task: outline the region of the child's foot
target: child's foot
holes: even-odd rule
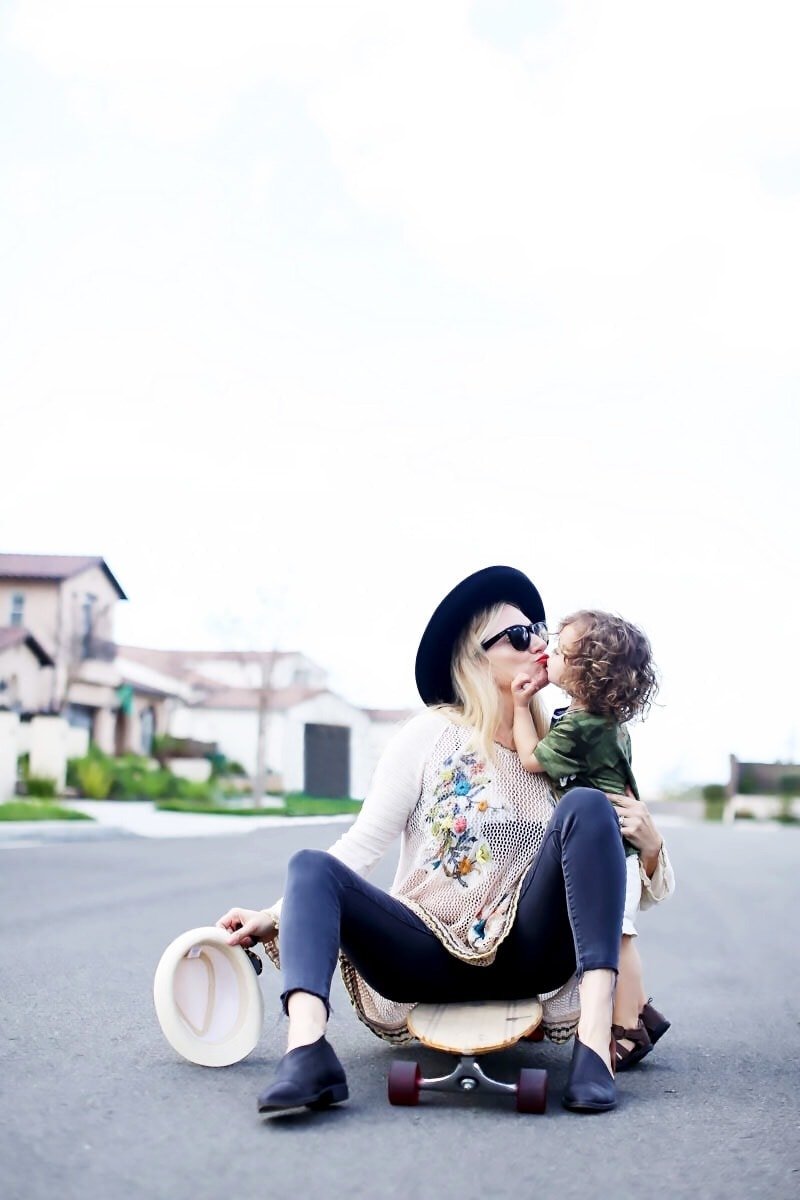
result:
[[[644,1026],[652,1043],[655,1044],[667,1031],[671,1026],[670,1021],[661,1013],[653,1007],[649,999],[640,1013],[640,1019]]]
[[[636,1064],[652,1050],[653,1044],[640,1016],[636,1028],[627,1029],[617,1025],[612,1025],[611,1030],[614,1038],[617,1072],[625,1071]]]

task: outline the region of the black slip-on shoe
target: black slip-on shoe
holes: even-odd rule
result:
[[[576,1035],[568,1083],[562,1099],[563,1106],[571,1111],[584,1112],[608,1111],[616,1106],[616,1090],[614,1078],[599,1055],[581,1042]]]
[[[298,1047],[288,1052],[279,1062],[273,1080],[258,1098],[258,1111],[264,1114],[282,1113],[304,1108],[323,1109],[349,1099],[345,1073],[333,1049],[324,1036],[313,1043]]]

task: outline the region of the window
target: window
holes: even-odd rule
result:
[[[10,625],[18,627],[23,625],[24,602],[25,598],[23,593],[13,593],[11,599],[11,604]]]
[[[87,593],[84,598],[81,611],[81,642],[82,658],[91,658],[92,651],[94,616],[94,604],[96,600],[95,596]]]

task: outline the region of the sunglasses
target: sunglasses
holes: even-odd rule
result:
[[[503,638],[507,636],[512,647],[517,651],[525,651],[529,649],[533,636],[548,644],[548,634],[546,622],[541,621],[525,625],[515,625],[507,628],[481,643],[482,650],[486,650]]]

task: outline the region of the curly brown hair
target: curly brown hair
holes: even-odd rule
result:
[[[638,715],[644,718],[658,690],[658,679],[649,640],[638,627],[611,613],[594,610],[580,610],[561,620],[559,633],[569,626],[574,626],[576,642],[568,656],[564,656],[565,667],[561,687],[591,713],[611,717],[619,722],[625,722]]]

